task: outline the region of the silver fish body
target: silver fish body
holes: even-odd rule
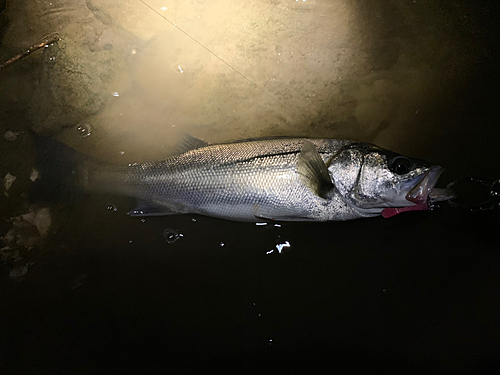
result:
[[[346,140],[291,138],[244,141],[235,143],[209,145],[199,142],[198,147],[158,161],[130,165],[125,167],[105,166],[89,167],[86,173],[88,191],[101,191],[135,197],[141,202],[137,208],[129,213],[134,216],[164,215],[178,213],[192,213],[239,221],[261,221],[265,219],[285,221],[340,221],[380,215],[384,209],[393,207],[402,208],[426,204],[432,190],[435,196],[441,195],[432,189],[442,168],[424,162],[403,157],[369,144]],[[401,158],[398,172],[391,169],[394,158]],[[407,199],[412,191],[413,201]]]

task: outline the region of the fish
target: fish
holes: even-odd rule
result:
[[[435,186],[444,168],[421,160],[404,156],[368,143],[348,140],[277,137],[245,140],[231,143],[210,144],[187,134],[174,153],[162,160],[118,166],[86,160],[78,155],[64,158],[72,163],[68,168],[73,182],[86,192],[123,195],[137,199],[139,204],[127,214],[136,217],[181,214],[196,214],[234,221],[259,222],[264,220],[310,222],[344,221],[381,215],[386,218],[408,211],[427,210],[436,202],[452,199],[453,193]],[[44,180],[43,167],[38,166],[41,173],[37,182]]]

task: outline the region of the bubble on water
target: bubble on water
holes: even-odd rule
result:
[[[91,135],[91,126],[88,124],[81,124],[76,127],[76,130],[77,134],[80,138],[84,138],[87,137]]]
[[[181,73],[181,74],[185,72],[185,66],[181,64],[177,65],[175,69],[176,69],[177,72]]]
[[[177,241],[182,237],[183,237],[183,234],[179,233],[179,231],[175,229],[171,228],[168,228],[164,230],[163,235],[165,239],[168,244],[172,244]]]
[[[116,212],[117,210],[117,209],[116,205],[115,205],[111,203],[107,205],[107,210],[110,211]]]

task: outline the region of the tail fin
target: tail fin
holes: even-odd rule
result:
[[[32,185],[29,192],[29,201],[34,202],[48,204],[54,204],[60,201],[72,201],[82,196],[85,188],[87,175],[84,156],[71,148],[46,136],[35,135],[34,140],[37,170],[40,172],[40,176]]]

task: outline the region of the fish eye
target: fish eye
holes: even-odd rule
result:
[[[389,162],[389,169],[393,172],[399,175],[402,175],[407,173],[410,169],[412,165],[412,162],[407,158],[402,156],[398,156],[393,159]]]

